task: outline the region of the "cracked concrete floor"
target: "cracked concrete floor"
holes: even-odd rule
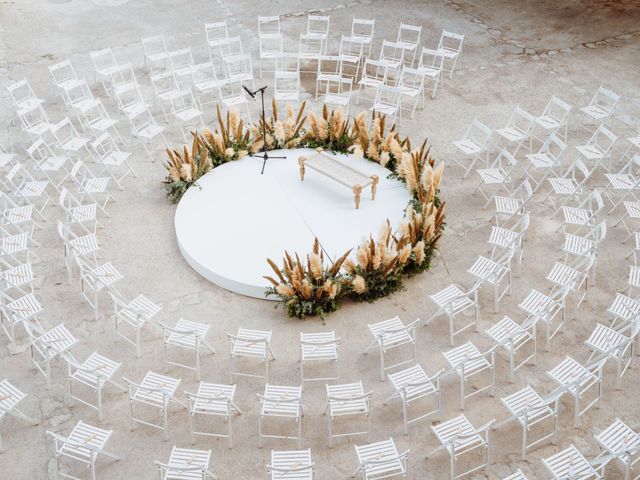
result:
[[[280,0],[276,2],[169,0],[17,0],[0,2],[0,86],[4,96],[7,84],[25,77],[47,101],[47,110],[56,120],[65,114],[53,94],[47,66],[69,57],[82,77],[93,78],[88,52],[110,45],[120,61],[132,61],[148,95],[151,83],[143,70],[140,38],[160,32],[170,37],[173,47],[191,46],[197,58],[205,58],[202,22],[227,19],[232,34],[241,35],[245,46],[256,56],[256,15],[280,13],[286,38],[294,43],[305,26],[305,14],[317,11],[331,14],[332,49],[338,49],[339,34],[349,29],[352,16],[376,19],[375,52],[383,38],[394,39],[400,21],[423,25],[423,45],[436,46],[442,28],[466,34],[462,66],[413,121],[406,120],[400,129],[416,141],[428,135],[435,157],[446,161],[450,142],[460,137],[475,116],[497,129],[504,124],[516,104],[535,114],[540,113],[553,93],[577,107],[585,105],[601,83],[622,95],[621,112],[611,127],[621,139],[613,157],[626,149],[625,138],[639,131],[640,1],[549,1],[358,1],[348,2]],[[443,454],[425,458],[437,445],[428,425],[459,414],[455,379],[444,380],[444,406],[440,413],[411,427],[409,436],[402,436],[400,405],[382,405],[391,388],[377,379],[378,354],[361,355],[369,339],[366,324],[399,314],[404,321],[428,317],[433,309],[426,297],[452,281],[471,284],[466,270],[478,254],[486,252],[490,214],[474,191],[476,178],[459,181],[459,170],[448,165],[442,191],[448,203],[447,227],[433,270],[408,281],[404,291],[370,305],[347,304],[325,322],[287,320],[273,304],[232,294],[207,283],[186,265],[176,247],[172,225],[174,208],[166,203],[161,185],[163,152],[158,149],[153,163],[136,146],[134,164],[139,177],[127,180],[99,234],[105,257],[126,275],[121,288],[128,296],[144,291],[165,306],[160,320],[171,323],[181,317],[212,323],[211,341],[218,353],[203,360],[204,378],[209,381],[228,381],[225,333],[241,326],[274,330],[272,383],[287,384],[298,378],[297,347],[298,332],[334,329],[343,339],[341,381],[361,380],[375,393],[371,441],[394,436],[400,449],[410,448],[409,478],[434,479],[448,478],[448,459]],[[0,480],[56,478],[51,445],[44,430],[67,433],[79,419],[96,424],[96,413],[68,398],[62,365],[55,365],[52,388],[46,389],[43,377],[30,367],[27,351],[10,356],[6,340],[0,350],[0,378],[8,377],[29,395],[23,409],[40,420],[35,427],[4,418],[0,427],[8,449],[0,455]],[[51,206],[45,228],[36,234],[42,245],[38,270],[47,326],[65,322],[81,341],[75,352],[82,359],[95,350],[124,363],[121,373],[138,381],[149,368],[162,371],[161,334],[152,328],[143,331],[143,358],[136,359],[130,346],[113,340],[111,323],[105,317],[96,322],[90,309],[81,299],[77,280],[67,282],[60,244],[53,229],[60,210]],[[630,244],[623,244],[623,230],[612,227],[600,255],[597,281],[579,312],[569,305],[567,325],[554,341],[552,353],[541,352],[537,364],[523,369],[515,385],[508,382],[504,359],[499,361],[496,399],[482,395],[471,400],[466,414],[475,425],[507,415],[498,399],[528,383],[545,393],[554,387],[544,373],[568,354],[584,361],[588,355],[583,343],[597,322],[605,320],[608,304],[626,285]],[[612,367],[606,369],[603,402],[588,414],[579,430],[572,427],[573,405],[563,400],[558,437],[550,444],[534,450],[524,463],[519,458],[520,429],[512,424],[492,433],[490,478],[500,478],[520,467],[531,478],[550,478],[539,460],[573,443],[589,457],[598,453],[592,436],[617,416],[635,425],[640,419],[638,404],[638,362],[635,358],[620,390],[615,389]],[[123,458],[121,462],[99,462],[98,478],[152,479],[157,475],[153,460],[166,461],[172,445],[188,446],[185,413],[174,409],[170,416],[170,440],[164,443],[160,432],[141,426],[129,432],[126,395],[111,391],[106,394],[104,427],[115,430],[109,447]],[[262,450],[257,447],[256,393],[263,388],[258,381],[239,379],[238,400],[244,414],[234,420],[235,448],[230,451],[223,440],[199,440],[197,448],[213,449],[211,469],[221,478],[248,479],[263,477],[271,449],[294,448],[292,442],[268,441]],[[558,254],[562,240],[555,221],[548,221],[551,209],[536,195],[522,276],[515,278],[513,295],[504,300],[500,312],[521,320],[516,306],[530,288],[547,289],[545,277]],[[347,478],[356,467],[353,445],[365,439],[342,439],[327,449],[322,386],[305,389],[304,446],[311,447],[319,478]],[[448,348],[445,321],[418,328],[418,360],[431,373],[445,365],[440,352]],[[24,135],[10,123],[9,102],[5,95],[0,112],[0,142],[21,153],[27,144]],[[481,330],[495,322],[490,291],[482,291]],[[191,373],[171,366],[169,374],[184,379],[180,390],[194,390],[197,382]],[[482,348],[490,344],[480,332],[463,335]],[[584,142],[589,135],[584,130],[571,135],[570,146]],[[98,85],[94,89],[114,114],[114,105]],[[175,145],[182,143],[174,130],[168,138]],[[616,465],[607,478],[621,478]],[[622,212],[610,214],[612,225]],[[121,121],[122,134],[129,133]]]

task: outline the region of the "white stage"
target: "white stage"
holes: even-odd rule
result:
[[[376,200],[372,202],[369,188],[363,190],[360,210],[355,210],[353,194],[350,189],[319,173],[308,169],[303,183],[299,178],[298,156],[316,153],[308,149],[273,151],[274,155],[286,155],[287,159],[273,159],[268,161],[264,175],[259,175],[263,159],[247,157],[218,167],[198,180],[199,187],[190,187],[181,200],[175,213],[175,226],[178,245],[187,262],[202,276],[221,287],[240,294],[263,299],[268,282],[262,276],[274,274],[265,259],[271,258],[279,265],[285,250],[305,256],[312,248],[314,237],[318,238],[325,252],[334,259],[349,249],[355,247],[372,232],[376,238],[383,222],[388,218],[395,229],[411,196],[400,181],[386,179],[389,171],[370,161],[349,156],[348,162],[362,172],[379,175],[380,180]]]

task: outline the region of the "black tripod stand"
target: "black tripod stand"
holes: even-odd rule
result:
[[[253,157],[263,157],[263,163],[261,171],[261,174],[263,174],[268,159],[272,158],[276,158],[283,159],[287,156],[269,156],[267,149],[267,140],[265,107],[264,98],[264,93],[267,88],[267,86],[262,87],[252,92],[247,88],[243,85],[244,90],[253,98],[255,99],[256,94],[260,91],[261,97],[262,114],[263,132],[263,149],[262,153],[249,154]]]

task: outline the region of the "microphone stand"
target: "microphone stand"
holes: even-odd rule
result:
[[[262,87],[252,92],[247,87],[243,85],[243,89],[254,99],[258,91],[261,95],[262,118],[263,128],[263,150],[261,154],[256,153],[254,154],[250,154],[251,157],[262,157],[263,163],[261,171],[261,175],[264,174],[265,167],[267,162],[270,158],[279,159],[286,159],[286,156],[269,156],[267,149],[267,141],[265,105],[264,100],[264,93],[267,88],[267,86]]]

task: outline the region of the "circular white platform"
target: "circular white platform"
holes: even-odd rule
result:
[[[379,176],[380,180],[376,201],[371,201],[369,189],[364,190],[359,211],[355,209],[353,195],[350,189],[311,169],[307,169],[304,182],[299,180],[298,158],[301,154],[309,156],[314,152],[307,149],[273,151],[272,155],[286,155],[287,159],[270,159],[263,175],[259,175],[263,160],[249,157],[220,166],[202,177],[198,182],[201,188],[191,187],[179,202],[175,216],[175,226],[178,245],[184,257],[191,267],[208,280],[226,289],[240,294],[263,299],[268,282],[262,276],[273,274],[265,259],[270,258],[280,265],[284,250],[305,254],[310,251],[315,236],[319,239],[325,252],[334,259],[349,249],[356,246],[372,232],[376,236],[387,217],[395,228],[402,217],[410,196],[400,181],[387,179],[389,171],[372,162],[351,156],[347,159],[358,170]]]

